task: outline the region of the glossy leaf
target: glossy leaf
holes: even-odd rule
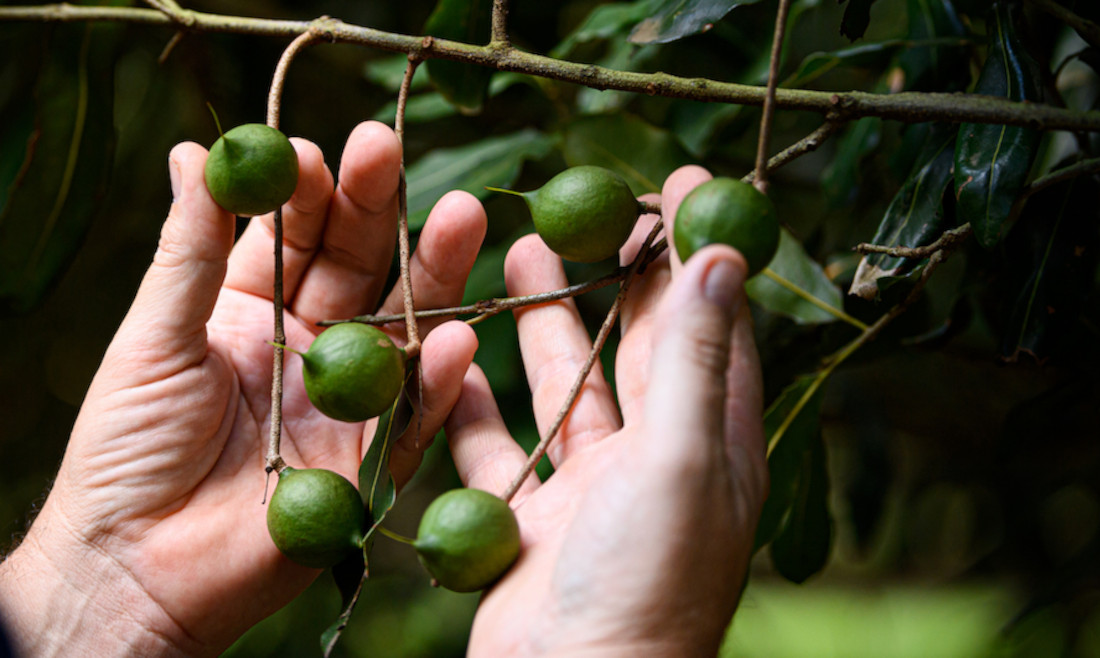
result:
[[[950,130],[936,129],[931,132],[913,171],[891,202],[871,242],[878,245],[915,247],[930,244],[952,226],[951,219],[943,213],[942,201],[945,190],[951,179],[953,156],[951,146],[953,138]],[[897,277],[910,272],[919,264],[918,260],[890,256],[885,254],[870,254],[861,260],[849,292],[867,299],[874,299],[879,291],[879,281],[887,277]]]
[[[771,557],[778,572],[790,581],[800,584],[823,568],[828,560],[832,544],[832,522],[828,506],[828,477],[824,445],[819,432],[810,443],[809,448],[803,453],[798,488],[784,528],[771,544]]]
[[[34,92],[4,111],[4,142],[0,149],[0,183],[5,186],[0,209],[0,315],[25,313],[39,303],[67,269],[101,207],[112,169],[115,141],[113,114],[113,54],[121,34],[119,26],[98,24],[57,28],[46,47],[47,57],[34,83]],[[13,82],[26,81],[28,76],[20,75]],[[29,68],[34,71],[32,55]]]
[[[532,129],[526,129],[517,133],[483,139],[470,145],[449,149],[435,149],[410,166],[407,172],[409,226],[415,230],[422,227],[432,206],[446,193],[455,189],[465,190],[482,200],[488,196],[485,186],[507,187],[516,179],[525,160],[543,158],[554,144],[554,138]]]
[[[779,247],[775,256],[765,271],[746,282],[746,291],[749,297],[768,311],[786,316],[801,324],[818,324],[836,321],[843,312],[842,292],[825,274],[821,267],[808,256],[800,243],[784,228],[780,236]]]
[[[905,75],[905,89],[920,91],[962,91],[969,81],[969,68],[959,64],[966,61],[965,39],[967,32],[951,0],[906,0],[909,29],[907,37],[912,42],[930,41],[937,44],[931,47],[909,48],[899,55],[898,63]]]
[[[639,44],[660,43],[667,43],[708,30],[716,22],[720,20],[734,8],[741,5],[754,4],[761,0],[666,0],[656,10],[653,15],[637,24],[629,37],[629,41]]]
[[[1026,179],[1037,151],[1041,135],[1038,131],[1024,127],[982,124],[963,124],[959,127],[955,161],[955,184],[961,221],[970,222],[977,240],[983,247],[990,248],[999,242],[1007,229],[1011,209]],[[1013,14],[1006,5],[997,4],[989,27],[991,44],[975,93],[1003,97],[1018,101],[1039,101],[1042,97],[1039,66],[1024,47],[1015,31]]]
[[[666,177],[679,166],[689,163],[693,160],[671,133],[651,125],[636,116],[621,114],[582,117],[570,123],[565,130],[564,156],[569,165],[597,165],[607,167],[622,175],[636,194],[659,192]]]
[[[492,0],[439,0],[424,28],[424,34],[436,37],[475,44],[483,44],[489,42]],[[464,113],[475,113],[481,109],[487,93],[493,70],[486,67],[432,58],[425,63],[430,81],[441,94]]]
[[[1077,322],[1092,286],[1100,249],[1100,215],[1096,201],[1100,196],[1100,187],[1092,177],[1084,177],[1047,188],[1029,199],[1019,221],[1006,240],[1007,254],[1020,276],[1015,278],[1010,294],[1015,295],[1003,336],[1002,353],[1007,360],[1015,361],[1025,354],[1041,362],[1065,352],[1065,340]]]
[[[809,375],[800,377],[787,387],[766,411],[764,418],[765,435],[774,447],[767,460],[770,480],[769,494],[764,504],[756,534],[755,545],[757,549],[771,542],[781,531],[798,494],[803,464],[803,458],[820,432],[819,426],[823,384],[818,376]]]
[[[843,3],[847,2],[843,16],[840,32],[850,40],[854,41],[863,37],[870,22],[870,9],[875,0],[839,0]]]

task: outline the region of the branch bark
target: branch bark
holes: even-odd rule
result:
[[[429,58],[444,58],[581,85],[597,89],[612,89],[674,98],[762,106],[766,90],[761,87],[664,74],[620,71],[523,52],[511,47],[479,46],[453,41],[397,34],[350,24],[324,17],[312,22],[251,18],[188,11],[192,31],[246,34],[292,38],[314,27],[331,41],[357,44]],[[985,123],[1026,126],[1041,130],[1100,131],[1100,111],[1080,112],[1041,104],[1014,102],[999,98],[968,94],[911,92],[880,94],[865,92],[831,92],[780,88],[776,94],[776,109],[817,112],[839,122],[870,116],[910,123],[931,121]],[[0,21],[33,21],[64,22],[98,20],[178,27],[172,19],[155,9],[120,7],[97,7],[56,4],[37,6],[0,7]]]

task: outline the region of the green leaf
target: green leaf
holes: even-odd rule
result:
[[[789,88],[802,87],[829,72],[840,67],[863,67],[877,69],[882,67],[898,52],[904,49],[921,50],[928,49],[932,44],[896,39],[848,47],[828,52],[815,52],[808,55],[801,61],[796,71],[780,83],[780,87]]]
[[[358,601],[363,585],[369,576],[369,572],[367,568],[367,558],[370,548],[370,544],[365,544],[362,552],[358,552],[350,556],[333,567],[332,572],[336,584],[341,594],[342,603],[340,616],[321,634],[320,643],[325,657],[330,656],[333,649],[350,620]]]
[[[1100,248],[1100,216],[1096,202],[1100,195],[1100,187],[1093,178],[1086,176],[1052,186],[1030,197],[1018,222],[1006,239],[1007,255],[1013,275],[1008,293],[1013,299],[1008,321],[1003,334],[1002,353],[1008,361],[1016,361],[1025,353],[1041,363],[1051,358],[1066,354],[1069,336],[1078,322],[1093,285]]]
[[[974,235],[982,246],[990,248],[999,242],[1007,230],[1010,212],[1035,158],[1042,133],[1026,127],[980,124],[963,124],[959,127],[955,161],[955,184],[960,221],[968,221],[974,229]],[[991,42],[988,55],[974,93],[1003,97],[1018,101],[1038,101],[1042,99],[1041,76],[1038,65],[1024,47],[1015,32],[1013,14],[1007,5],[997,4],[989,25]]]
[[[861,38],[865,33],[870,21],[870,9],[875,0],[848,0],[842,19],[840,32],[851,41]],[[847,0],[840,0],[841,4]]]
[[[966,30],[953,5],[951,0],[907,0],[907,10],[909,27],[908,40],[915,42],[926,41],[937,44],[933,47],[909,48],[900,55],[898,63],[905,75],[905,88],[909,90],[942,92],[963,90],[969,79],[969,68],[959,64],[966,61]]]
[[[392,92],[397,92],[402,85],[408,63],[408,58],[406,54],[402,53],[371,60],[364,65],[363,72],[367,80]],[[427,71],[425,67],[418,67],[414,74],[410,89],[412,91],[420,91],[430,87]]]
[[[490,35],[492,0],[439,0],[424,28],[424,33],[435,37],[475,44],[483,44],[488,42]],[[463,113],[471,114],[480,111],[487,93],[493,70],[486,67],[432,58],[425,63],[429,78],[438,91]]]
[[[759,0],[666,0],[656,9],[655,14],[637,24],[628,40],[638,44],[667,43],[708,30],[716,22],[720,20],[736,6],[759,3]]]
[[[811,448],[811,444],[819,434],[820,409],[823,391],[823,380],[821,375],[807,375],[798,378],[786,388],[767,410],[764,417],[765,436],[769,437],[769,446],[773,446],[768,457],[770,484],[769,495],[764,504],[756,534],[755,545],[757,549],[771,542],[780,531],[797,497],[804,456]]]
[[[586,165],[598,165],[616,171],[626,180],[636,194],[659,192],[665,179],[673,170],[693,160],[671,133],[651,125],[634,115],[619,114],[582,117],[570,122],[565,129],[564,156],[569,166]]]
[[[787,316],[800,324],[815,324],[832,322],[847,316],[843,310],[842,293],[825,274],[821,267],[808,256],[800,244],[787,230],[782,229],[777,253],[764,272],[746,281],[746,292],[751,299],[769,311]]]
[[[611,39],[625,34],[638,22],[652,15],[663,0],[640,0],[629,3],[612,3],[596,6],[579,26],[555,47],[551,51],[550,56],[564,59],[577,45],[594,41]]]
[[[802,456],[802,462],[797,491],[784,528],[771,544],[771,557],[778,572],[792,582],[800,584],[823,568],[828,560],[832,544],[832,522],[828,507],[828,477],[824,445],[819,432]]]
[[[915,247],[929,244],[953,226],[943,212],[942,201],[945,190],[951,179],[953,159],[951,130],[936,126],[930,133],[913,171],[892,200],[871,242],[878,245]],[[869,254],[862,259],[856,272],[849,293],[868,299],[874,299],[880,290],[879,281],[884,278],[901,276],[911,271],[919,264],[919,260],[889,256],[885,254]]]
[[[416,230],[422,227],[432,206],[446,193],[455,189],[465,190],[482,200],[488,196],[485,186],[506,187],[516,179],[525,160],[543,158],[553,146],[553,138],[533,129],[526,129],[516,133],[484,139],[469,145],[450,149],[434,149],[411,166],[407,170],[408,190],[408,208],[410,229]]]
[[[31,46],[27,71],[18,71],[8,79],[18,86],[34,80],[33,91],[4,108],[3,142],[0,148],[0,202],[0,315],[25,313],[39,303],[65,272],[102,207],[112,168],[116,138],[113,119],[114,53],[122,32],[117,25],[92,24],[84,26],[62,26],[49,32],[45,63],[37,72],[33,61],[39,49]]]
[[[358,488],[371,523],[366,537],[369,538],[391,508],[396,498],[396,489],[389,468],[389,456],[393,443],[408,427],[413,415],[413,407],[404,388],[392,407],[379,417],[375,434],[360,466],[358,477]],[[415,375],[417,361],[413,359],[408,361],[405,375],[406,385]]]
[[[822,172],[822,185],[830,207],[834,208],[844,206],[853,200],[860,178],[860,166],[864,158],[876,148],[880,142],[883,124],[882,119],[875,117],[865,117],[850,125],[839,139],[835,156]]]

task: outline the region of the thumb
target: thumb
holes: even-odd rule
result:
[[[730,368],[733,323],[745,301],[744,284],[747,267],[741,255],[727,246],[711,246],[696,252],[666,291],[658,309],[649,381],[646,396],[646,422],[650,439],[641,450],[667,467],[678,465],[689,469],[707,464],[724,451],[725,413],[727,407],[727,372]]]
[[[131,354],[140,354],[151,362],[168,357],[177,368],[181,358],[192,362],[205,356],[205,326],[210,317],[225,275],[227,258],[233,244],[235,224],[233,216],[216,204],[207,191],[204,174],[207,151],[195,143],[183,143],[176,146],[168,156],[173,200],[153,261],[146,273],[133,303],[118,333],[115,343],[123,343]]]

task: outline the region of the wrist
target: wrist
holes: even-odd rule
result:
[[[200,653],[199,648],[142,589],[125,567],[100,548],[82,539],[44,509],[22,544],[0,564],[0,613],[9,639],[19,656],[36,657],[71,655],[121,656],[185,656]]]

